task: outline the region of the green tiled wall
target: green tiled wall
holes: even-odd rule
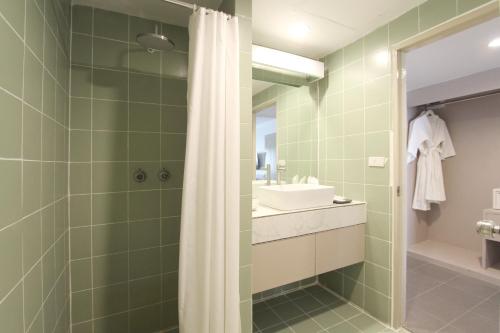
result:
[[[301,280],[284,285],[267,290],[253,294],[252,299],[254,304],[283,295],[293,292],[297,290],[304,289],[310,286],[318,283],[317,276],[312,277]]]
[[[223,0],[219,8],[222,11],[238,17],[240,33],[239,35],[240,53],[240,127],[240,149],[241,153],[240,166],[240,257],[240,309],[241,315],[242,333],[248,333],[252,332],[252,306],[251,283],[251,182],[253,169],[255,164],[255,160],[252,156],[251,139],[252,141],[252,86],[251,67],[252,23],[252,0]]]
[[[366,263],[352,266],[322,275],[319,281],[363,308],[384,322],[391,322],[391,282],[392,266],[391,259],[392,241],[391,237],[392,219],[390,175],[390,164],[383,168],[367,168],[367,160],[368,156],[382,156],[389,157],[392,132],[391,121],[394,109],[391,103],[391,85],[390,62],[383,63],[383,54],[388,52],[390,45],[417,34],[442,22],[487,2],[486,0],[429,0],[355,42],[324,58],[329,73],[319,84],[320,93],[319,136],[319,176],[322,183],[336,185],[338,193],[355,199],[368,201],[368,222],[366,226]]]
[[[67,192],[68,101],[69,53],[70,1],[47,0],[43,1],[25,0],[19,1],[1,1],[0,6],[0,44],[2,45],[0,67],[0,264],[0,331],[12,333],[39,332],[51,332],[64,333],[69,331],[69,254],[68,197]]]
[[[180,215],[186,135],[186,113],[188,38],[187,29],[88,7],[73,6],[70,140],[70,205],[72,293],[72,324],[74,333],[151,332],[173,329],[177,326],[177,291]],[[174,51],[149,53],[136,43],[135,36],[141,32],[154,32],[156,28],[173,39],[176,45]],[[138,167],[147,173],[146,182],[136,183],[131,177]],[[172,177],[165,183],[160,182],[157,175],[161,168],[166,168]]]
[[[251,177],[249,177],[253,170],[255,164],[250,143],[252,139],[252,107],[251,103],[252,89],[251,67],[252,21],[252,0],[235,0],[235,10],[234,14],[238,16],[240,33],[240,105],[241,110],[240,117],[241,126],[240,128],[241,170],[240,175],[241,179],[240,224],[240,294],[242,333],[248,333],[252,332],[252,313],[251,278],[251,239],[252,235],[251,224]]]
[[[274,85],[253,96],[253,107],[257,108],[261,105],[268,105],[275,102],[276,108],[277,132],[278,159],[287,161],[287,167],[285,178],[289,183],[296,174],[301,178],[305,176],[318,176],[318,94],[317,83],[310,86],[305,86],[297,88],[293,87],[278,85]]]

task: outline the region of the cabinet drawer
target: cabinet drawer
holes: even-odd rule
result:
[[[315,275],[315,235],[308,235],[252,245],[253,279],[253,293],[255,293],[280,286],[306,278],[311,277]]]
[[[357,263],[363,262],[365,253],[365,243],[364,238],[365,228],[365,224],[358,225],[321,232],[316,234],[316,274],[320,274]]]

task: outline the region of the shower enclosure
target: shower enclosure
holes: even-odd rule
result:
[[[4,268],[0,278],[0,321],[4,332],[72,332],[76,333],[151,332],[177,332],[177,322],[179,240],[187,118],[186,104],[189,45],[187,18],[192,11],[159,2],[159,10],[166,19],[162,21],[139,17],[156,12],[153,5],[140,9],[137,2],[129,1],[130,7],[119,7],[123,1],[78,1],[76,6],[68,0],[3,1],[0,7],[0,40],[3,46],[0,70],[1,132],[0,153],[1,186],[0,203],[0,262]],[[244,254],[241,261],[243,331],[251,331],[248,278],[250,261]],[[251,20],[250,1],[226,1],[210,5],[241,17],[247,25]],[[242,113],[242,127],[250,113],[250,78],[242,80],[241,94],[247,102]],[[242,72],[250,69],[250,36],[241,42]],[[241,248],[247,254],[250,207],[241,214],[243,235]],[[244,205],[250,202],[250,195],[243,190],[241,199]],[[168,38],[167,44],[150,44],[164,39]],[[243,163],[250,153],[241,155]]]
[[[71,76],[70,165],[70,204],[72,295],[72,325],[75,330],[113,331],[152,332],[172,328],[177,325],[177,270],[178,264],[180,216],[186,135],[186,105],[188,42],[187,29],[136,17],[89,7],[75,6],[73,12]],[[170,51],[147,52],[135,39],[138,34],[155,30],[170,37],[177,45]],[[158,44],[145,46],[158,49]]]

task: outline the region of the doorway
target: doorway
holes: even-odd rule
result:
[[[394,83],[397,88],[393,103],[399,107],[394,120],[395,137],[394,154],[395,162],[394,179],[398,189],[394,202],[394,278],[393,287],[395,299],[394,310],[395,326],[402,326],[412,332],[498,332],[500,312],[500,271],[481,266],[483,238],[475,234],[475,222],[482,219],[492,207],[491,188],[500,187],[500,178],[488,167],[495,164],[488,149],[497,149],[493,142],[500,141],[499,134],[488,135],[498,129],[496,121],[500,121],[500,112],[494,106],[500,102],[499,87],[489,86],[487,76],[499,78],[500,64],[485,68],[485,58],[472,60],[467,52],[454,49],[450,59],[439,49],[451,50],[455,44],[463,48],[466,44],[459,39],[469,36],[474,42],[483,43],[481,38],[471,37],[480,30],[484,38],[486,29],[499,27],[495,33],[500,34],[500,19],[495,18],[498,14],[498,4],[494,4],[488,10],[482,9],[449,21],[433,30],[393,47],[394,70],[401,74]],[[412,136],[410,122],[420,116],[427,116],[430,111],[447,125],[455,150],[442,164],[446,201],[430,204],[429,209],[415,209],[414,201],[417,170],[417,162],[408,163],[408,140]],[[476,167],[466,166],[474,160]],[[451,65],[456,59],[455,70]],[[469,110],[476,111],[473,115]]]

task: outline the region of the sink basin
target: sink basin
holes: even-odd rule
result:
[[[328,206],[332,205],[335,194],[335,187],[329,186],[310,184],[286,184],[282,185],[278,185],[264,186],[260,187],[258,196],[260,204],[279,210],[296,210]]]

